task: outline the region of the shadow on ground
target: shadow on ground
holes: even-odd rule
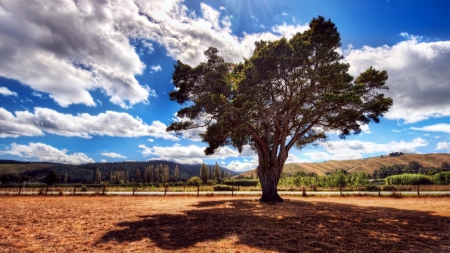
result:
[[[191,210],[178,215],[171,215],[161,214],[143,217],[139,221],[118,223],[119,229],[107,232],[97,243],[107,242],[115,240],[120,243],[137,241],[148,238],[160,248],[166,250],[174,250],[187,249],[200,242],[221,240],[229,236],[236,236],[239,244],[243,244],[261,250],[271,250],[281,252],[309,252],[313,251],[332,252],[450,252],[450,218],[438,216],[426,212],[377,207],[363,207],[352,205],[323,202],[304,202],[299,200],[289,201],[275,205],[268,205],[246,200],[201,202]]]

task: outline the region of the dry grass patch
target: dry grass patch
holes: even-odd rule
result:
[[[0,252],[163,252],[167,251],[190,252],[450,252],[450,198],[409,198],[399,199],[368,197],[325,197],[292,198],[288,201],[275,205],[260,204],[251,198],[213,197],[81,197],[66,196],[56,197],[41,196],[37,197],[16,196],[12,197],[0,197]]]

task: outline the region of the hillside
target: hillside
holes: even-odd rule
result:
[[[334,160],[317,163],[297,163],[285,164],[282,172],[293,175],[296,171],[303,171],[307,173],[313,172],[323,176],[327,172],[336,170],[337,169],[348,169],[348,172],[352,173],[354,172],[363,171],[368,174],[372,174],[374,170],[378,170],[384,166],[391,166],[397,164],[403,164],[407,165],[410,161],[416,161],[426,168],[435,167],[440,167],[443,161],[450,163],[450,154],[406,154],[396,157],[382,156],[353,160],[339,160],[341,161]],[[252,174],[250,170],[240,175],[248,177]]]
[[[0,175],[13,173],[18,174],[22,173],[31,178],[31,181],[43,181],[44,177],[52,170],[54,170],[61,176],[67,174],[69,183],[88,183],[92,181],[94,177],[94,173],[97,168],[101,171],[102,181],[109,181],[109,178],[111,171],[128,171],[131,179],[138,169],[143,176],[145,167],[152,165],[155,167],[160,164],[169,166],[170,175],[174,174],[175,165],[178,165],[180,175],[182,180],[186,180],[193,176],[198,176],[201,164],[177,164],[173,162],[165,161],[130,162],[100,163],[94,163],[78,165],[39,163],[32,163],[16,161],[0,160]],[[239,174],[226,168],[221,167],[222,172],[230,173],[231,177]],[[209,165],[209,167],[213,167],[213,165]]]
[[[0,160],[0,174],[7,174],[14,173],[18,174],[22,173],[26,171],[31,171],[39,169],[47,168],[51,166],[56,165],[55,163],[33,162],[26,162],[10,160]]]

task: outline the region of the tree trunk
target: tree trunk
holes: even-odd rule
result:
[[[278,195],[277,191],[277,187],[279,180],[281,174],[282,166],[263,166],[259,165],[257,168],[258,175],[260,180],[262,191],[262,197],[258,201],[265,203],[274,203],[283,202],[284,200]]]

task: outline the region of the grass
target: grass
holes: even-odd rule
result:
[[[2,252],[159,252],[175,251],[180,252],[450,252],[450,198],[416,198],[332,197],[289,198],[286,202],[275,205],[260,204],[251,198],[213,197],[110,197],[36,196],[30,197],[18,196],[12,197],[2,196],[0,200],[0,247]]]

